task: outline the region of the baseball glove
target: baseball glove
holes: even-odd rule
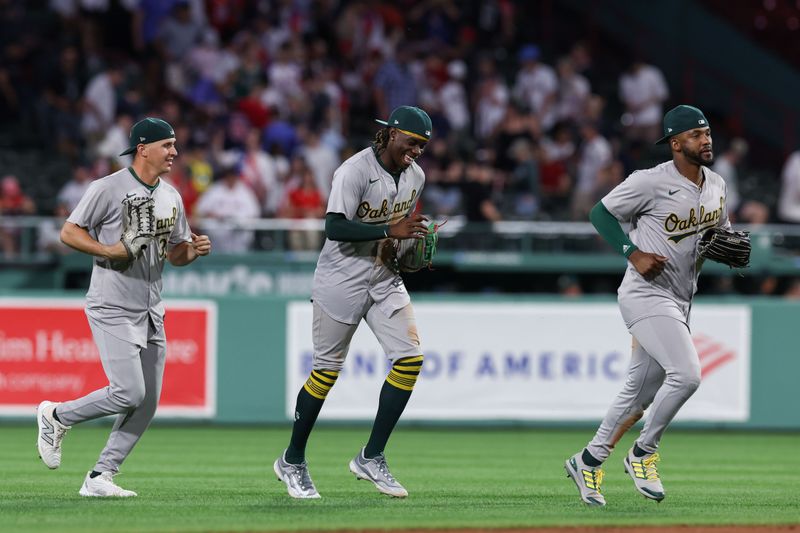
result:
[[[719,227],[714,227],[705,231],[698,244],[699,255],[704,258],[727,265],[732,268],[744,268],[749,265],[751,246],[749,231],[734,231]]]
[[[425,268],[431,268],[433,259],[436,253],[438,238],[438,230],[443,224],[431,223],[428,227],[428,232],[422,239],[406,239],[396,241],[396,250],[397,264],[401,272],[415,272]]]
[[[148,245],[154,237],[155,228],[154,207],[154,200],[149,197],[127,197],[123,200],[122,221],[122,231],[121,240],[128,254],[127,264],[117,265],[119,267],[126,267],[141,256]]]

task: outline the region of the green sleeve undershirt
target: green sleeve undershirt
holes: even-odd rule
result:
[[[356,242],[385,239],[388,235],[389,226],[384,224],[378,225],[367,224],[356,220],[348,220],[343,213],[327,213],[325,220],[325,232],[328,239],[333,241]]]
[[[623,255],[627,258],[638,249],[630,240],[623,230],[619,222],[600,201],[591,209],[589,217],[591,222],[594,226],[599,234],[619,253]]]

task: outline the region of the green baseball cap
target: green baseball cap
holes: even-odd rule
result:
[[[695,128],[711,127],[701,110],[695,107],[688,105],[679,105],[666,113],[663,118],[663,134],[665,135],[654,144],[663,144],[667,142],[670,137]]]
[[[426,141],[430,140],[432,129],[432,123],[428,114],[423,110],[417,107],[409,106],[400,106],[393,110],[387,122],[376,118],[376,122],[385,126],[396,128],[407,135]]]
[[[136,149],[139,144],[147,144],[161,140],[175,137],[174,130],[171,125],[162,119],[148,117],[133,125],[130,132],[130,147],[119,155],[121,156],[135,153]]]

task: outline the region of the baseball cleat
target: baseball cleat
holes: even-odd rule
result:
[[[601,493],[601,486],[604,475],[604,471],[599,467],[592,467],[584,463],[582,459],[582,450],[574,455],[565,462],[565,469],[568,476],[573,480],[579,491],[580,497],[583,502],[590,506],[605,506],[606,502],[604,497]]]
[[[630,449],[624,460],[625,472],[630,475],[634,482],[636,489],[647,498],[660,502],[665,498],[665,492],[659,476],[656,463],[661,459],[658,453],[649,454],[642,457],[638,457],[633,454],[633,448]]]
[[[350,461],[349,466],[350,471],[359,479],[371,481],[380,492],[393,497],[404,498],[408,496],[408,492],[392,475],[388,467],[384,454],[382,453],[375,457],[370,459],[364,457],[364,448],[362,448],[353,460]]]
[[[307,499],[317,499],[321,498],[309,474],[307,462],[296,464],[288,463],[285,459],[285,451],[274,463],[274,471],[278,479],[286,484],[287,490],[289,495],[294,498]]]
[[[54,419],[53,414],[55,407],[59,404],[49,401],[42,401],[37,408],[37,424],[38,428],[37,447],[39,456],[48,468],[53,469],[57,469],[61,463],[61,443],[64,436],[71,426],[66,426]]]
[[[116,474],[109,472],[102,472],[100,475],[93,478],[89,477],[92,471],[88,472],[81,488],[78,494],[85,497],[136,497],[137,493],[133,491],[127,490],[120,487],[114,483],[113,478]]]

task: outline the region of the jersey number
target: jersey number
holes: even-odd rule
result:
[[[166,237],[162,237],[157,239],[159,257],[162,259],[166,259],[167,247],[167,239]]]

